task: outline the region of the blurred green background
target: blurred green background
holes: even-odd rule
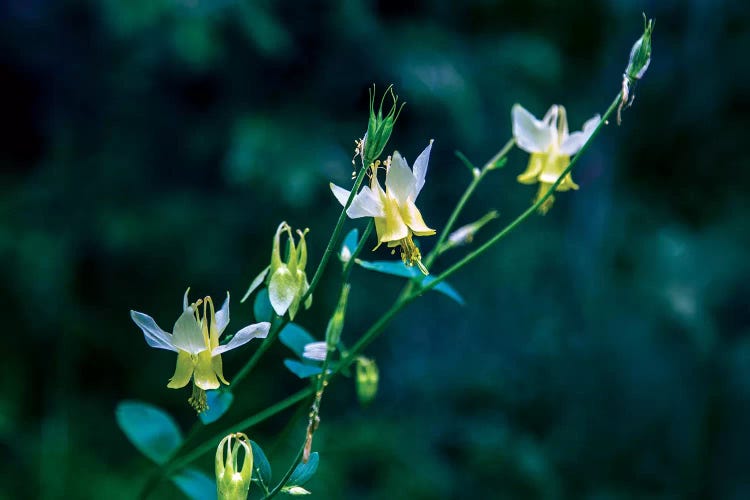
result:
[[[656,19],[652,64],[621,127],[608,126],[573,173],[581,191],[561,194],[547,217],[536,217],[451,281],[468,302],[463,308],[439,294],[429,294],[408,308],[367,353],[380,365],[381,385],[375,404],[360,409],[351,379],[338,379],[326,394],[315,444],[322,466],[308,486],[319,499],[460,498],[594,499],[750,498],[750,357],[748,160],[740,141],[747,141],[750,70],[741,60],[750,48],[749,7],[745,1],[424,1],[255,2],[247,0],[6,0],[0,4],[0,283],[6,346],[0,352],[0,439],[2,451],[0,498],[134,498],[152,467],[116,428],[113,413],[118,400],[141,399],[165,407],[186,431],[196,419],[186,402],[189,392],[166,389],[175,362],[173,354],[149,348],[127,314],[131,308],[147,312],[168,329],[180,311],[182,293],[189,284],[195,295],[233,293],[233,328],[253,321],[251,307],[238,301],[253,276],[268,262],[272,234],[280,221],[311,229],[308,239],[312,262],[321,256],[339,209],[327,186],[330,180],[347,185],[354,140],[366,130],[367,86],[393,84],[406,105],[390,143],[412,161],[432,137],[436,140],[420,208],[428,224],[440,229],[470,176],[453,155],[456,148],[481,165],[510,138],[510,106],[517,101],[539,116],[554,102],[566,105],[572,128],[606,107],[618,91],[630,48],[642,31],[641,11]],[[238,403],[221,428],[305,386],[280,364],[290,351],[278,344],[237,392]],[[481,186],[460,224],[497,208],[505,224],[528,205],[537,188],[515,183],[528,158],[516,150],[506,167]],[[372,323],[394,298],[401,281],[356,269],[344,339],[352,340]],[[303,422],[284,428],[295,412],[287,412],[248,433],[265,448],[279,475],[304,434]],[[320,338],[336,301],[335,260],[315,296],[315,307],[298,321]],[[229,380],[257,346],[252,344],[223,356]],[[178,498],[179,492],[166,482],[152,498]],[[432,269],[441,270],[463,251],[456,251]],[[212,472],[213,459],[206,455],[197,465]],[[390,258],[384,248],[372,258]]]

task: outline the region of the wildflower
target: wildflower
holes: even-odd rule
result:
[[[264,282],[268,285],[269,297],[272,306],[277,315],[282,316],[289,310],[290,319],[293,320],[298,310],[301,299],[307,292],[309,288],[305,270],[307,261],[307,250],[305,238],[308,228],[304,231],[296,230],[300,241],[295,245],[291,227],[283,221],[278,227],[274,237],[271,259],[271,263],[255,277],[242,300],[243,301],[259,286]],[[288,235],[288,249],[286,263],[281,260],[280,238],[283,231]],[[312,295],[307,296],[304,305],[307,310],[312,304]]]
[[[432,144],[432,140],[415,161],[413,170],[409,168],[408,163],[397,151],[383,163],[376,161],[370,165],[370,187],[366,186],[356,195],[347,211],[350,218],[373,217],[379,242],[375,249],[385,242],[389,248],[400,247],[402,261],[409,266],[417,265],[426,276],[429,272],[421,262],[421,255],[413,240],[413,236],[429,236],[435,234],[435,230],[427,227],[415,202],[424,184]],[[330,187],[334,195],[341,204],[345,206],[350,194],[347,190],[331,183]],[[378,169],[382,166],[386,169],[385,192],[377,179]]]
[[[518,176],[517,180],[524,184],[532,184],[536,182],[540,184],[535,202],[544,197],[570,163],[570,156],[580,150],[599,124],[600,116],[596,115],[584,123],[582,130],[569,134],[565,107],[558,105],[552,105],[542,120],[538,120],[519,104],[515,104],[512,109],[513,135],[517,145],[523,150],[532,154],[525,172]],[[569,171],[557,187],[557,191],[577,190],[579,186],[575,184]],[[554,201],[554,196],[549,196],[539,208],[539,213],[544,214],[550,209]]]
[[[217,448],[215,458],[215,469],[218,500],[245,500],[248,494],[253,470],[253,454],[249,439],[244,433],[236,433],[225,436],[220,442]],[[240,468],[240,448],[244,449],[244,460]]]
[[[145,314],[131,310],[131,318],[143,332],[147,344],[152,347],[177,352],[177,363],[175,372],[166,387],[175,389],[185,387],[193,379],[193,393],[189,401],[198,413],[208,410],[205,391],[219,388],[220,382],[229,385],[223,374],[221,354],[245,344],[254,338],[266,338],[271,323],[263,322],[247,326],[238,331],[227,344],[219,345],[219,339],[229,322],[229,292],[221,309],[216,313],[210,296],[188,305],[188,288],[183,299],[183,312],[175,323],[172,334],[166,332],[157,325],[153,318]],[[202,315],[200,309],[203,305]]]

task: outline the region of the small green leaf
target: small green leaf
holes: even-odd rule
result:
[[[270,483],[272,476],[272,471],[271,466],[265,454],[260,446],[255,442],[250,440],[253,454],[253,469],[252,480],[256,481],[260,480],[264,484],[268,486]]]
[[[289,359],[285,359],[284,364],[290,371],[300,378],[303,379],[316,375],[320,374],[322,371],[320,367],[312,365],[305,364],[295,360]]]
[[[348,262],[353,254],[355,250],[358,245],[359,239],[359,231],[355,228],[350,231],[346,236],[341,247],[340,253],[340,257],[343,262]]]
[[[289,487],[294,486],[301,486],[311,479],[317,470],[319,463],[319,456],[318,452],[313,452],[310,457],[307,463],[299,463],[290,477],[285,486]]]
[[[268,290],[264,288],[256,295],[253,308],[255,317],[257,321],[271,321],[273,310],[269,298]]]
[[[137,401],[122,401],[116,408],[116,419],[119,426],[130,441],[139,451],[159,465],[164,464],[180,445],[183,439],[179,428],[171,416],[159,408],[149,404]]]
[[[224,415],[232,405],[234,397],[232,393],[228,390],[222,389],[217,390],[210,390],[206,392],[208,408],[208,410],[199,414],[199,417],[204,424],[209,424],[214,422]]]
[[[186,496],[192,500],[213,500],[217,498],[217,488],[214,480],[204,473],[198,470],[191,468],[186,468],[171,477],[171,479],[174,483]]]
[[[307,344],[315,341],[312,335],[299,325],[294,323],[290,323],[282,329],[279,335],[279,338],[282,343],[293,351],[301,358],[304,350],[304,346]]]
[[[365,261],[357,259],[356,263],[366,269],[391,275],[408,278],[418,277],[422,276],[421,272],[415,267],[408,267],[400,261]],[[433,289],[449,297],[461,305],[464,305],[464,300],[456,290],[446,282],[442,281]],[[432,276],[425,276],[419,282],[424,287],[436,279]]]

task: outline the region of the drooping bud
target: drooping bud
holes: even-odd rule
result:
[[[379,379],[379,372],[374,360],[359,356],[357,359],[356,372],[356,387],[358,399],[362,405],[367,405],[373,400],[377,392]]]
[[[251,482],[253,466],[253,454],[249,439],[244,433],[234,433],[224,437],[218,445],[215,458],[215,469],[218,500],[246,500]],[[244,449],[244,459],[240,461],[240,448]]]
[[[309,287],[305,270],[307,259],[307,251],[305,236],[308,230],[297,232],[300,241],[295,245],[292,229],[286,222],[282,222],[278,227],[274,237],[272,250],[271,265],[257,277],[246,294],[246,297],[259,285],[266,273],[270,302],[276,314],[283,316],[288,310],[291,320],[296,315],[302,296],[306,294]],[[281,235],[284,231],[288,235],[288,243],[286,257],[286,261],[282,260],[281,249]],[[312,294],[305,299],[305,308],[309,308],[312,303]]]
[[[472,242],[476,234],[481,228],[492,220],[498,217],[498,212],[493,210],[478,220],[474,222],[461,227],[450,234],[441,251],[468,244]]]
[[[636,84],[644,75],[650,64],[652,48],[651,39],[655,23],[654,19],[647,19],[644,12],[644,31],[642,35],[634,44],[631,49],[628,63],[623,74],[621,97],[617,112],[617,120],[618,126],[621,122],[621,113],[623,108],[631,105],[634,99],[633,88]]]
[[[369,92],[370,98],[370,109],[367,132],[364,138],[364,144],[362,148],[363,163],[367,166],[378,158],[386,146],[392,132],[394,125],[403,106],[398,106],[398,97],[394,93],[391,85],[386,90],[381,100],[379,108],[376,114],[374,107],[375,99],[375,90],[374,86]],[[392,104],[385,116],[383,116],[383,106],[387,96],[391,96]]]
[[[342,288],[337,307],[329,321],[326,332],[326,342],[328,351],[331,352],[335,350],[339,342],[343,328],[349,292],[351,287],[347,282]]]

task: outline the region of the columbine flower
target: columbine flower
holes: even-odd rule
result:
[[[218,445],[215,456],[215,470],[218,500],[245,500],[248,495],[253,469],[253,454],[250,441],[244,433],[236,433],[225,436]],[[240,448],[244,449],[244,459],[240,467]]]
[[[278,227],[274,237],[270,264],[255,277],[242,300],[242,302],[258,287],[264,282],[268,285],[269,297],[270,302],[277,315],[282,316],[288,311],[291,319],[293,320],[298,310],[301,299],[308,291],[309,285],[306,275],[307,251],[305,236],[309,229],[304,231],[296,230],[299,237],[298,243],[295,245],[292,229],[286,222],[282,222]],[[282,261],[280,237],[283,232],[287,233],[288,243],[287,262]],[[304,302],[305,310],[311,307],[313,298],[311,293]]]
[[[580,150],[599,124],[600,119],[599,114],[585,122],[582,130],[569,134],[565,107],[553,104],[540,122],[519,104],[515,104],[512,109],[513,135],[517,145],[523,150],[532,153],[527,168],[517,179],[521,183],[526,184],[541,183],[535,201],[544,196],[570,163],[570,156]],[[573,182],[569,172],[557,187],[557,191],[577,190],[579,186]],[[554,196],[550,196],[538,209],[541,214],[547,213],[554,201]]]
[[[263,322],[247,326],[238,331],[227,344],[219,345],[219,339],[229,322],[229,292],[221,309],[215,313],[212,299],[208,296],[188,305],[188,289],[185,293],[183,301],[183,312],[175,323],[172,334],[166,332],[157,325],[153,318],[145,314],[131,310],[131,318],[143,332],[147,344],[152,347],[177,352],[177,363],[175,372],[166,387],[175,389],[184,387],[193,379],[193,393],[189,401],[199,414],[207,409],[205,390],[218,389],[220,382],[229,385],[223,374],[221,354],[245,344],[254,338],[266,338],[271,323]],[[203,305],[202,315],[200,309]]]
[[[315,342],[309,343],[304,346],[303,355],[304,358],[316,361],[323,361],[326,359],[328,352],[328,347],[326,341],[319,341]]]
[[[377,249],[384,242],[389,248],[401,247],[401,258],[406,265],[411,266],[416,264],[425,275],[429,273],[421,262],[421,253],[414,243],[412,235],[427,236],[435,234],[435,230],[427,227],[415,202],[424,184],[432,143],[428,145],[415,161],[413,171],[409,167],[405,159],[397,152],[382,164],[386,169],[385,192],[381,187],[376,174],[382,163],[377,161],[370,165],[370,187],[366,186],[356,195],[347,211],[350,218],[374,217],[378,239]],[[345,205],[351,192],[331,183],[330,187],[334,195],[341,204]]]

